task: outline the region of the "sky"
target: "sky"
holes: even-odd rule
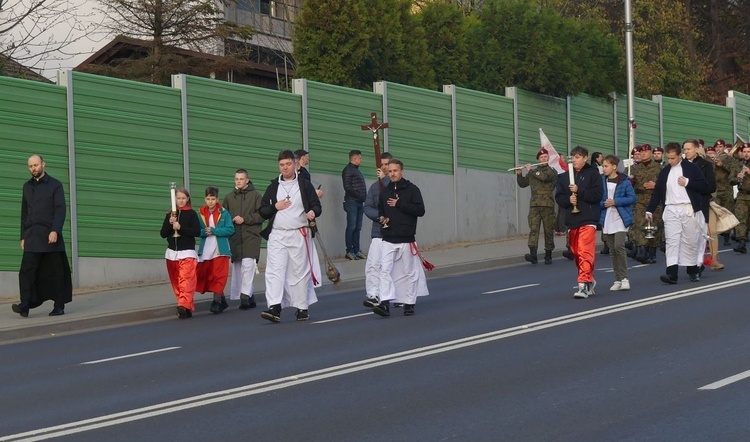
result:
[[[76,10],[88,31],[84,32],[80,31],[71,31],[71,26],[66,23],[60,23],[52,29],[42,34],[37,40],[43,42],[49,40],[60,41],[69,39],[73,41],[64,48],[63,52],[48,54],[28,60],[24,60],[23,64],[32,68],[48,78],[55,80],[59,69],[66,69],[75,67],[105,45],[113,37],[102,27],[103,15],[98,9],[100,7],[98,2],[94,0],[67,0]]]

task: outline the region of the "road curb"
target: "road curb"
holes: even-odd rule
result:
[[[13,341],[46,337],[78,332],[107,327],[118,326],[140,322],[172,318],[176,316],[175,306],[171,304],[146,308],[92,316],[76,318],[74,313],[70,316],[64,316],[60,322],[39,324],[30,324],[15,328],[0,331],[0,345]],[[522,257],[514,256],[500,258],[458,263],[451,265],[442,265],[427,273],[428,279],[444,277],[460,273],[469,273],[525,263]],[[364,289],[364,276],[344,281],[337,285],[327,283],[318,290],[318,296],[324,296],[352,290]],[[211,300],[210,298],[195,301],[196,309],[201,314],[208,310]],[[265,303],[265,292],[255,293],[259,305]],[[553,253],[553,257],[561,257],[561,252]],[[33,319],[19,319],[24,321]]]

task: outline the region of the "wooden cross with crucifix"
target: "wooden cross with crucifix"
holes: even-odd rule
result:
[[[370,130],[373,134],[374,151],[375,153],[376,168],[379,169],[381,166],[381,151],[379,139],[379,129],[386,129],[390,126],[386,122],[378,123],[377,118],[377,113],[372,111],[371,116],[371,124],[367,125],[362,125],[361,128],[363,130]],[[379,177],[378,181],[379,183],[379,189],[382,190],[382,181]]]

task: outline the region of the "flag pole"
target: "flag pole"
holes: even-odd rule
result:
[[[632,7],[631,0],[624,0],[625,10],[625,32],[626,54],[627,84],[628,127],[628,157],[630,161],[628,161],[628,175],[630,175],[630,170],[632,162],[632,154],[635,143],[635,132],[636,128],[635,117],[634,69],[633,52],[633,36]]]

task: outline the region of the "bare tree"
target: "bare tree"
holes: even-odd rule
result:
[[[121,77],[142,80],[147,77],[153,83],[168,84],[170,73],[178,69],[185,59],[174,54],[174,49],[178,48],[224,56],[224,43],[229,40],[241,42],[249,41],[253,34],[253,27],[243,26],[225,19],[222,7],[235,2],[230,0],[98,0],[102,7],[101,11],[105,17],[103,27],[113,33],[150,42],[150,51],[146,58],[128,60],[115,67]],[[237,44],[231,57],[224,57],[221,64],[231,69],[238,68],[247,58],[250,45]],[[192,60],[193,63],[204,63],[209,70],[215,62],[206,60]],[[201,66],[193,66],[197,69]]]
[[[154,56],[158,57],[166,45],[199,51],[215,53],[217,40],[231,37],[236,35],[240,37],[252,35],[252,29],[240,26],[224,19],[223,12],[219,5],[233,2],[226,0],[99,0],[103,7],[102,11],[106,18],[104,27],[113,32],[134,38],[153,41]]]
[[[36,64],[43,60],[51,58],[59,60],[72,57],[75,53],[70,50],[72,44],[86,37],[96,25],[86,20],[94,14],[82,10],[83,1],[63,0],[0,0],[0,53],[22,62]]]

